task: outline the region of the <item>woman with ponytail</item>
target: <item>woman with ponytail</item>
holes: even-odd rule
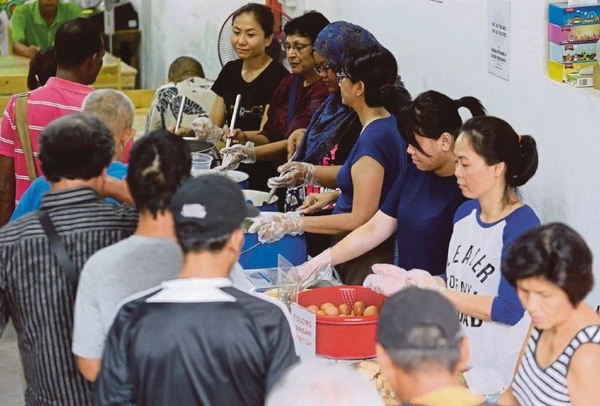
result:
[[[343,238],[350,232],[362,225],[374,215],[391,190],[396,178],[407,169],[406,144],[399,131],[396,117],[390,113],[406,100],[405,91],[396,90],[393,85],[397,75],[396,58],[386,49],[378,45],[351,49],[344,53],[343,64],[336,76],[340,89],[342,103],[355,111],[363,128],[343,166],[319,166],[302,162],[290,162],[282,167],[285,175],[270,180],[270,186],[292,186],[288,183],[290,179],[301,180],[293,186],[316,184],[340,189],[333,197],[338,199],[332,214],[320,216],[301,216],[296,212],[259,219],[250,227],[249,232],[258,232],[260,241],[274,241],[286,234],[296,234],[304,232],[333,235],[334,240]],[[391,236],[374,245],[360,256],[338,268],[342,281],[348,284],[361,284],[374,263],[393,261],[394,241]]]
[[[367,222],[331,248],[299,267],[299,278],[307,283],[319,270],[351,260],[396,234],[398,253],[397,264],[404,269],[421,268],[437,276],[445,271],[448,245],[452,231],[454,213],[465,200],[458,186],[454,175],[455,159],[453,152],[455,141],[459,134],[462,123],[458,110],[463,107],[468,109],[472,116],[485,115],[485,109],[475,97],[466,97],[456,100],[436,91],[426,91],[402,108],[398,114],[403,133],[409,144],[407,151],[412,161],[396,180],[390,193],[375,215]]]
[[[387,275],[374,275],[368,283],[375,290],[391,294],[391,284],[396,290],[412,284],[424,288],[440,290],[455,306],[471,347],[471,369],[464,374],[470,390],[485,395],[496,396],[510,385],[516,362],[531,319],[525,312],[514,288],[501,273],[501,262],[510,245],[520,234],[540,224],[540,220],[532,209],[521,201],[517,187],[524,185],[535,173],[538,165],[538,158],[535,140],[527,135],[519,136],[508,123],[496,117],[485,116],[470,119],[463,126],[454,149],[456,160],[455,175],[463,195],[470,199],[459,207],[454,216],[454,226],[448,249],[446,273],[440,277],[434,277],[422,270],[387,269]]]

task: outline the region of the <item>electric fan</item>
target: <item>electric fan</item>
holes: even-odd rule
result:
[[[281,63],[289,71],[291,70],[284,51],[282,51],[281,46],[285,38],[285,34],[283,28],[287,22],[291,21],[291,17],[281,11],[271,7],[275,20],[274,37],[272,45],[267,49],[267,53],[275,60]],[[232,13],[226,18],[219,31],[217,44],[219,60],[222,67],[228,62],[239,58],[231,44],[230,40],[234,13]]]

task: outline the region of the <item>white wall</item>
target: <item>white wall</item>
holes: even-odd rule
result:
[[[185,55],[192,56],[201,62],[207,78],[216,79],[221,67],[218,59],[217,46],[217,36],[222,24],[229,15],[239,7],[249,1],[241,0],[168,0],[143,0],[137,5],[142,33],[141,57],[142,87],[153,88],[158,86],[166,81],[169,64],[177,57]]]
[[[597,117],[600,110],[600,91],[574,88],[551,81],[546,76],[546,24],[547,2],[537,0],[512,0],[512,25],[510,81],[505,81],[487,73],[486,0],[445,0],[441,3],[425,0],[328,0],[288,0],[281,3],[295,5],[287,10],[293,17],[308,9],[320,10],[331,20],[345,20],[362,25],[369,30],[396,55],[404,82],[414,96],[425,90],[435,89],[456,98],[466,95],[479,97],[490,113],[506,119],[520,134],[532,134],[538,142],[540,165],[536,175],[523,190],[525,199],[537,212],[544,222],[561,221],[569,224],[584,235],[600,265],[600,239],[594,234],[600,231],[600,182],[596,181],[596,160],[600,155],[600,128]],[[215,40],[220,23],[228,14],[245,1],[223,0],[218,2],[185,0],[172,1],[178,6],[168,9],[161,0],[143,0],[143,13],[151,15],[152,27],[143,25],[144,84],[153,87],[166,76],[166,65],[182,52],[197,56],[205,64],[208,77],[215,77],[218,72]],[[594,305],[600,305],[600,266],[596,265],[597,287],[587,300]]]

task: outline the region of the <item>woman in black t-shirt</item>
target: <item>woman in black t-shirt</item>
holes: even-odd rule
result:
[[[234,14],[231,39],[231,43],[239,59],[226,63],[211,89],[218,95],[209,114],[213,123],[221,127],[227,122],[231,122],[236,96],[241,93],[241,102],[235,123],[235,127],[244,131],[248,140],[253,141],[257,146],[268,142],[267,138],[257,134],[262,127],[272,94],[279,83],[289,72],[266,52],[270,46],[279,49],[279,45],[273,35],[274,17],[270,9],[266,6],[254,3],[250,3],[238,9]]]

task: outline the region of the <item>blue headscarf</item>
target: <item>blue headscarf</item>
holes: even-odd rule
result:
[[[324,156],[347,134],[346,130],[358,121],[358,117],[354,111],[342,103],[340,92],[330,94],[313,116],[302,142],[298,148],[294,160],[299,161],[320,164]],[[318,51],[327,62],[332,70],[336,72],[340,72],[343,62],[342,58],[344,51],[351,47],[380,45],[373,35],[362,27],[343,21],[337,21],[326,26],[318,35],[313,45],[314,50]],[[353,127],[360,131],[360,126]]]

